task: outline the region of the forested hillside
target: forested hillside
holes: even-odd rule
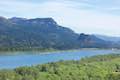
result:
[[[2,50],[11,49],[15,50],[29,49],[60,49],[74,49],[79,48],[80,45],[79,44],[77,40],[77,39],[79,35],[75,33],[70,29],[63,27],[59,25],[51,18],[37,18],[33,19],[17,18],[16,17],[8,19],[3,17],[0,17],[0,49]]]
[[[51,63],[40,65],[28,67],[23,67],[17,68],[13,70],[0,70],[0,80],[120,80],[120,54],[111,54],[109,55],[102,55],[85,58],[84,58],[79,61],[62,61],[54,63]]]
[[[98,38],[98,37],[91,35],[87,35],[83,33],[82,34],[78,34],[74,32],[74,31],[70,29],[59,25],[54,19],[50,18],[36,18],[32,19],[20,18],[15,17],[11,18],[8,18],[0,17],[0,51],[3,50],[7,51],[12,50],[33,50],[31,49],[38,50],[52,50],[50,49],[57,50],[75,49],[82,48],[120,48],[120,44],[119,46],[118,43],[114,43],[110,41],[106,41]]]

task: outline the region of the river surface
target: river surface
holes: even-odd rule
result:
[[[2,52],[0,52],[0,54],[3,54],[1,55],[0,56],[0,69],[12,69],[18,67],[25,66],[29,66],[33,65],[42,64],[50,62],[54,62],[62,60],[79,60],[80,58],[93,56],[96,55],[108,54],[113,53],[119,53],[120,51],[116,50],[77,50],[79,51],[74,51],[58,52],[49,52],[45,53],[29,51],[30,52],[25,51],[27,52],[7,52],[7,53],[8,54],[14,54],[14,55],[5,55],[6,53]]]

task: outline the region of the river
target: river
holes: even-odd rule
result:
[[[119,53],[120,51],[118,50],[78,50],[76,51],[72,51],[56,52],[49,52],[45,53],[44,51],[44,53],[37,51],[33,52],[35,51],[18,52],[6,52],[9,54],[17,54],[15,55],[4,55],[7,53],[3,54],[5,53],[3,52],[0,53],[1,54],[3,55],[0,55],[0,69],[12,69],[18,67],[25,66],[29,66],[33,65],[42,64],[50,62],[54,62],[62,60],[79,60],[80,58],[93,56],[96,55],[108,54],[113,53]]]

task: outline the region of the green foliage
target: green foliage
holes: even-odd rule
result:
[[[90,57],[81,59],[80,61],[62,61],[54,63],[51,63],[40,65],[28,67],[23,67],[17,68],[13,70],[1,70],[0,73],[0,80],[119,80],[120,78],[120,54],[111,54],[109,55],[102,55]]]
[[[11,19],[4,18],[0,18],[0,51],[7,51],[27,50],[32,50],[30,49],[36,50],[53,49],[65,50],[68,49],[78,49],[80,45],[79,46],[78,38],[79,34],[77,34],[70,29],[68,28],[63,27],[59,25],[51,18],[38,18],[32,19],[14,18],[9,18]]]
[[[119,42],[117,43],[111,42],[104,40],[101,39],[93,35],[87,35],[83,33],[79,35],[72,30],[68,28],[61,26],[55,21],[51,18],[37,18],[33,19],[17,18],[11,18],[7,19],[7,18],[0,17],[0,51],[16,51],[33,50],[44,50],[48,49],[66,50],[71,49],[88,48],[120,48],[120,46]]]

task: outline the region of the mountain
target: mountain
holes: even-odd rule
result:
[[[78,39],[79,40],[81,44],[80,43],[81,47],[88,48],[110,48],[114,46],[113,42],[109,41],[106,41],[97,37],[93,35],[88,35],[83,33],[81,34],[80,35]]]
[[[113,37],[109,36],[101,35],[96,34],[95,36],[106,41],[111,41],[116,42],[120,42],[120,37]]]
[[[107,41],[98,37],[97,37],[93,35],[80,34],[80,35],[76,33],[70,29],[62,26],[57,23],[53,18],[38,18],[30,19],[14,17],[12,18],[8,18],[0,17],[0,50],[6,50],[13,49],[11,50],[29,49],[43,49],[41,50],[48,49],[57,49],[61,50],[70,49],[87,48],[107,48],[116,47],[116,44],[112,44],[114,43],[111,41]],[[118,45],[117,47],[119,47]]]
[[[47,49],[51,48],[56,49],[74,49],[79,47],[79,43],[77,41],[78,34],[74,33],[71,29],[66,28],[59,25],[51,18],[39,18],[31,19],[19,18],[15,18],[17,17],[7,19],[2,17],[0,17],[0,48],[4,49],[9,48],[34,48]]]

